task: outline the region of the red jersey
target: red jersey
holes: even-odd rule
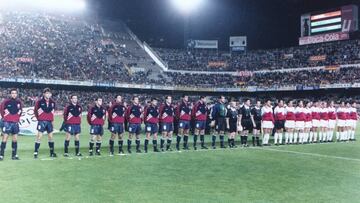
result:
[[[55,106],[55,102],[52,99],[46,100],[44,97],[42,98],[36,102],[34,110],[35,117],[36,117],[38,121],[53,121],[54,119]]]
[[[169,104],[165,103],[161,105],[159,110],[160,116],[160,122],[165,123],[173,123],[174,119],[174,117],[175,113],[174,108],[172,104]]]
[[[329,120],[328,108],[321,108],[320,111],[320,116],[321,120]]]
[[[339,107],[337,110],[337,116],[339,120],[347,120],[347,114],[346,116],[347,109],[343,107]]]
[[[77,125],[81,124],[81,120],[82,108],[81,106],[77,104],[75,105],[71,103],[69,105],[64,108],[64,112],[63,114],[64,118],[64,122],[67,124],[73,125]]]
[[[305,121],[307,122],[311,122],[312,120],[312,113],[310,108],[305,108]]]
[[[126,107],[121,103],[117,103],[115,100],[109,108],[108,111],[108,121],[111,123],[119,124],[123,124],[125,120]]]
[[[16,123],[20,121],[20,119],[22,111],[22,104],[20,100],[18,99],[5,99],[1,104],[0,112],[4,122],[14,122]]]
[[[189,102],[182,101],[176,108],[176,115],[179,120],[184,121],[190,121],[191,119],[191,108]]]
[[[328,115],[330,120],[336,120],[336,111],[334,107],[328,107]]]
[[[141,106],[139,105],[132,105],[127,109],[126,114],[127,121],[131,124],[141,124],[142,122],[142,115],[143,111]]]
[[[144,123],[148,123],[155,124],[159,123],[159,111],[157,106],[153,106],[151,105],[147,107],[146,107],[144,111]]]
[[[286,107],[286,120],[293,121],[297,120],[296,119],[295,114],[295,108],[293,107]]]
[[[314,120],[320,120],[320,108],[313,106],[312,108],[311,106],[312,118]]]
[[[105,108],[101,106],[99,108],[96,104],[95,106],[93,106],[88,109],[87,120],[90,125],[104,125],[105,118],[106,116],[106,112]]]
[[[275,120],[278,121],[282,121],[286,120],[285,112],[285,108],[283,107],[281,107],[277,106],[274,110]]]
[[[207,119],[207,109],[206,104],[199,101],[194,105],[194,106],[192,110],[192,117],[195,118],[196,121],[206,121]]]
[[[350,108],[350,112],[349,115],[350,113],[349,118],[351,120],[357,120],[358,117],[357,113],[357,109],[353,107]]]
[[[271,107],[264,106],[261,111],[262,115],[262,120],[265,121],[270,121],[274,122],[275,120],[274,121],[273,111]]]
[[[305,118],[305,108],[301,107],[297,107],[295,111],[296,112],[295,115],[296,121],[303,121],[307,120]]]

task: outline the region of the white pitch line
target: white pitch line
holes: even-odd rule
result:
[[[344,157],[336,156],[326,155],[313,153],[301,152],[295,151],[283,150],[271,148],[262,147],[264,148],[250,148],[253,149],[257,150],[272,151],[285,153],[289,153],[303,155],[313,156],[326,158],[339,159],[344,160],[355,161],[360,162],[360,159]]]
[[[43,158],[39,160],[43,161],[53,161],[55,159],[49,158]]]
[[[344,157],[326,155],[313,153],[301,152],[296,151],[284,150],[277,149],[265,147],[250,147],[244,148],[240,146],[237,147],[239,148],[228,149],[230,148],[224,149],[222,149],[218,147],[216,149],[212,149],[210,148],[207,150],[197,149],[199,150],[192,150],[186,151],[188,150],[175,151],[177,150],[157,153],[152,152],[146,153],[121,154],[116,154],[113,156],[107,156],[109,155],[101,156],[89,156],[79,157],[78,159],[68,158],[66,159],[71,160],[77,160],[81,161],[83,159],[95,159],[112,158],[121,157],[121,156],[125,157],[130,156],[128,157],[135,156],[144,156],[173,154],[186,153],[205,153],[221,151],[230,151],[243,150],[245,151],[250,149],[251,150],[276,151],[275,152],[289,153],[303,155],[314,156],[319,157],[336,159],[352,161],[360,162],[360,159]],[[42,161],[54,161],[62,159],[60,158],[61,159],[48,158],[43,158]],[[331,144],[338,144],[336,143],[328,143]],[[315,146],[317,145],[313,145],[311,146]]]

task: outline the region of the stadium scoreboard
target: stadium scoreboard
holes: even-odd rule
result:
[[[358,13],[358,6],[354,5],[347,5],[324,12],[320,12],[308,13],[301,16],[301,36],[299,40],[299,45],[311,44],[325,42],[341,40],[349,39],[349,33],[353,32],[358,31],[358,22],[359,18]]]

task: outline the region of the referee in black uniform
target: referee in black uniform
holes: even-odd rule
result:
[[[253,131],[253,135],[252,140],[253,146],[255,146],[255,138],[256,140],[256,144],[257,146],[261,146],[260,141],[261,127],[262,118],[261,111],[261,101],[257,101],[255,107],[252,108],[251,113],[253,117],[255,123],[255,127]]]
[[[227,128],[229,132],[228,139],[228,144],[230,148],[237,148],[237,146],[235,144],[236,135],[237,131],[238,115],[238,110],[236,107],[236,103],[233,99],[229,104],[229,107],[227,111],[226,124],[227,122]]]
[[[255,123],[253,117],[251,113],[251,109],[250,105],[251,105],[250,99],[246,99],[243,106],[240,110],[239,114],[239,118],[241,122],[241,125],[243,129],[241,137],[241,143],[243,147],[247,147],[247,138],[249,133],[252,133],[254,126],[255,128]]]

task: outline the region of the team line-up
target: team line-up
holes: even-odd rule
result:
[[[144,152],[147,153],[150,140],[152,140],[153,152],[173,151],[171,147],[174,127],[178,128],[176,138],[176,150],[180,150],[180,144],[183,140],[183,150],[190,150],[188,140],[191,131],[193,135],[193,147],[196,151],[199,137],[201,149],[208,149],[205,143],[205,129],[210,126],[214,131],[211,141],[211,148],[215,150],[217,136],[220,141],[220,148],[235,148],[236,135],[240,134],[240,142],[243,147],[247,147],[248,134],[252,134],[252,145],[257,146],[269,146],[270,135],[274,134],[274,145],[291,144],[302,144],[334,141],[334,130],[336,141],[355,141],[355,132],[358,116],[355,102],[347,102],[343,101],[335,107],[334,102],[319,101],[313,102],[293,101],[289,101],[285,104],[282,100],[278,101],[274,109],[271,100],[266,100],[263,105],[260,100],[252,107],[250,99],[245,100],[240,107],[234,99],[226,103],[225,96],[220,96],[217,103],[209,107],[205,96],[201,96],[197,102],[191,103],[188,96],[184,95],[179,103],[173,105],[172,96],[166,96],[164,103],[158,105],[158,99],[154,98],[144,107],[140,104],[139,97],[133,96],[131,105],[125,105],[121,95],[117,95],[108,107],[104,107],[102,98],[95,98],[94,104],[88,108],[87,121],[90,127],[89,156],[100,155],[104,126],[107,116],[108,128],[111,133],[109,144],[110,157],[114,155],[114,147],[116,138],[118,138],[118,154],[124,154],[123,146],[124,134],[128,130],[127,153],[132,153],[132,141],[135,137],[136,153],[140,153],[142,123],[145,123],[145,131]],[[19,160],[17,149],[20,116],[22,112],[22,102],[18,97],[18,89],[11,89],[9,98],[3,101],[0,105],[2,137],[0,153],[0,160],[4,160],[4,154],[8,138],[12,135],[12,160]],[[48,133],[48,144],[50,151],[50,157],[58,157],[54,149],[53,128],[54,114],[56,106],[50,88],[44,88],[42,97],[35,104],[34,112],[38,122],[37,127],[38,133],[35,138],[34,159],[38,158],[41,139],[44,133]],[[69,157],[70,138],[74,136],[75,156],[82,156],[80,149],[80,143],[82,108],[78,101],[77,95],[71,95],[69,103],[64,110],[63,117],[64,121],[61,129],[66,132],[64,147],[64,156]],[[158,135],[159,131],[161,135],[159,149],[158,146]],[[228,145],[224,141],[226,132]]]

